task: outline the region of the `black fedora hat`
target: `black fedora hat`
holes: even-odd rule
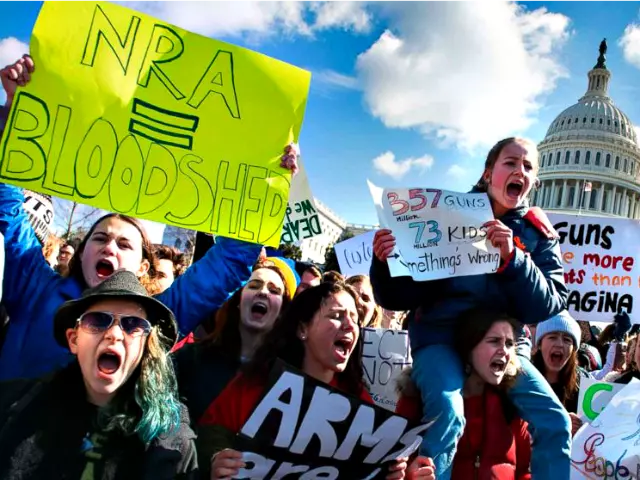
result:
[[[92,304],[105,299],[120,299],[133,301],[141,305],[147,313],[147,320],[154,326],[158,326],[162,335],[168,339],[170,347],[174,345],[178,335],[177,326],[173,312],[162,303],[149,295],[134,273],[124,270],[118,270],[97,286],[86,290],[79,299],[67,301],[58,309],[54,318],[54,336],[58,344],[68,349],[68,342],[66,336],[66,330],[74,327],[78,319]]]

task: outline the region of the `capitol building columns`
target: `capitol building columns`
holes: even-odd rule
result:
[[[565,179],[561,180],[544,180],[532,196],[532,203],[546,210],[565,210],[569,213],[576,213],[580,211],[586,214],[609,216],[618,216],[636,219],[640,219],[640,193],[635,189],[626,188],[602,181],[591,180],[592,187],[590,192],[584,190],[585,179]]]
[[[596,216],[613,216],[640,219],[640,151],[633,123],[614,103],[608,94],[608,86],[612,75],[606,66],[606,58],[602,52],[595,67],[588,72],[587,92],[577,102],[559,114],[551,124],[542,142],[538,145],[539,157],[539,187],[532,193],[531,203],[549,211],[574,214],[579,213]]]

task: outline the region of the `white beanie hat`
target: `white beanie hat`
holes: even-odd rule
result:
[[[554,332],[560,332],[568,334],[573,338],[575,350],[580,347],[581,339],[581,329],[579,325],[570,315],[567,310],[565,310],[545,321],[538,324],[536,328],[536,337],[535,342],[538,346],[545,335]]]

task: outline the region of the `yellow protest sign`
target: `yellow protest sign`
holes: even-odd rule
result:
[[[252,51],[197,35],[113,3],[91,2],[44,2],[30,41],[36,68],[31,83],[16,94],[0,147],[0,181],[132,216],[277,247],[279,243],[288,196],[290,173],[279,166],[284,146],[299,138],[309,87],[311,73]]]

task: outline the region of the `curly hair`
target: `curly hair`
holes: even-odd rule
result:
[[[352,287],[343,283],[326,282],[314,287],[307,289],[294,298],[286,312],[276,322],[273,328],[267,335],[251,361],[244,368],[245,374],[250,377],[262,377],[274,364],[277,358],[298,369],[302,369],[305,352],[305,345],[298,335],[300,325],[310,325],[316,314],[329,298],[342,292],[349,294],[358,306],[358,295]],[[336,375],[337,380],[348,389],[347,393],[358,395],[366,385],[363,377],[362,356],[362,335],[359,335],[357,343],[347,363],[345,370]],[[358,308],[358,324],[362,322],[362,311]]]
[[[153,247],[155,256],[157,260],[167,260],[172,261],[174,278],[177,278],[185,272],[188,266],[186,255],[176,248],[161,244],[154,244]]]

